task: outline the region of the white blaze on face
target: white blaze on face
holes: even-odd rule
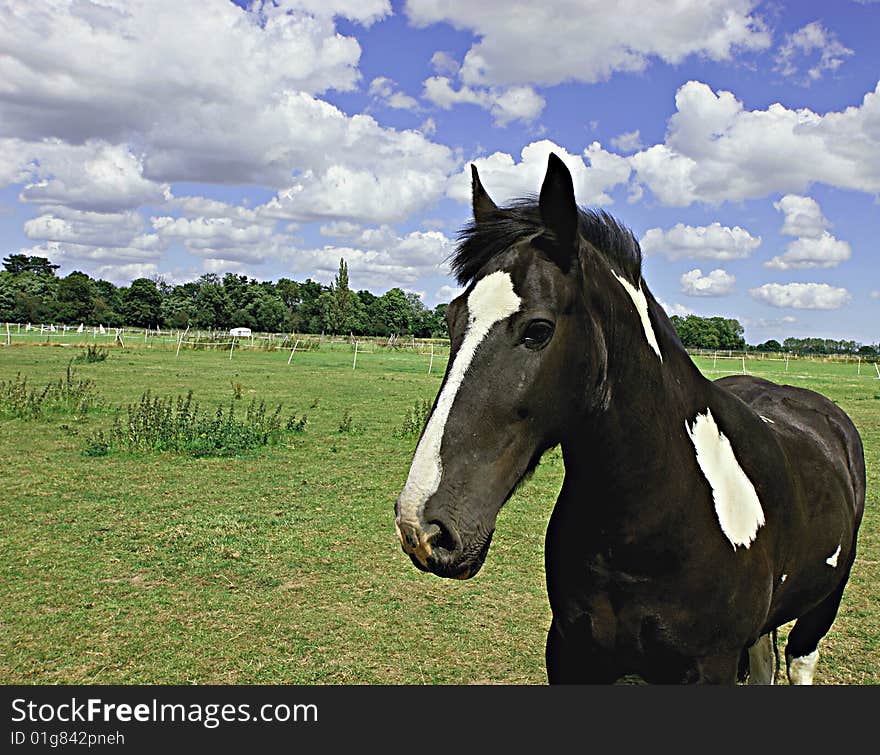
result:
[[[464,337],[437,402],[416,450],[407,480],[399,499],[399,520],[418,522],[418,516],[427,501],[439,488],[442,472],[440,451],[446,423],[458,391],[477,350],[493,325],[518,311],[522,301],[514,291],[513,283],[509,273],[498,271],[488,275],[477,282],[467,299],[468,323]]]
[[[648,304],[640,283],[638,288],[634,287],[630,282],[612,270],[612,273],[626,291],[632,300],[635,306],[641,322],[646,339],[659,358],[661,362],[663,361],[662,354],[651,323],[648,311]]]
[[[738,462],[728,438],[720,431],[708,407],[705,414],[698,414],[690,428],[686,420],[685,428],[695,448],[698,464],[712,489],[714,505],[722,531],[736,549],[739,544],[748,548],[756,536],[758,530],[765,522],[764,512],[754,486]]]

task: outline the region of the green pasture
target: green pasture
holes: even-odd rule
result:
[[[77,376],[93,380],[102,405],[80,417],[61,413],[38,419],[0,419],[0,678],[4,683],[69,684],[544,684],[544,636],[550,619],[543,573],[543,533],[564,472],[558,449],[547,454],[533,477],[501,512],[492,548],[481,572],[469,582],[443,580],[417,571],[399,548],[393,526],[393,502],[405,480],[416,438],[399,433],[408,412],[422,399],[434,400],[447,359],[438,352],[429,373],[429,354],[362,344],[353,370],[353,347],[342,343],[307,352],[283,350],[193,350],[127,341],[103,362],[74,365]],[[842,405],[862,431],[868,466],[868,502],[858,557],[837,622],[823,644],[817,684],[880,684],[880,608],[877,597],[880,521],[880,383],[872,366],[799,360],[745,360],[748,372],[818,390]],[[205,408],[258,399],[308,421],[304,432],[285,434],[279,443],[237,457],[203,458],[157,453],[88,455],[89,439],[146,390],[162,397],[190,392]],[[79,348],[14,344],[0,349],[0,382],[24,375],[33,386],[59,379]],[[695,360],[712,378],[742,370],[741,361],[704,358]]]

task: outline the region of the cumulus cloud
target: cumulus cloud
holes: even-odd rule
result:
[[[449,109],[456,104],[473,104],[489,111],[498,126],[505,126],[514,121],[530,123],[539,117],[547,102],[530,86],[513,86],[505,88],[486,88],[461,85],[457,90],[447,76],[433,76],[424,81],[423,97],[435,105],[443,109]]]
[[[396,286],[410,290],[421,276],[428,274],[449,275],[449,270],[446,261],[453,248],[453,242],[442,233],[435,231],[415,231],[402,236],[387,227],[354,229],[344,244],[332,244],[317,248],[290,248],[279,253],[293,271],[310,271],[319,280],[330,281],[337,272],[340,258],[345,258],[352,288],[376,288],[384,290]]]
[[[828,30],[819,21],[813,21],[791,34],[786,35],[783,43],[777,53],[775,70],[787,77],[793,77],[806,84],[821,78],[824,72],[836,70],[844,61],[845,57],[853,55],[853,51],[842,44],[834,33]],[[818,60],[802,75],[797,59],[813,57],[818,53]]]
[[[706,296],[710,297],[723,296],[730,293],[736,280],[734,276],[721,269],[715,269],[704,276],[701,269],[697,268],[683,274],[680,279],[682,293],[689,296]]]
[[[46,7],[19,0],[6,3],[0,35],[0,181],[27,182],[22,194],[25,200],[95,210],[115,211],[161,201],[171,181],[262,185],[282,190],[334,191],[337,187],[333,171],[358,179],[360,187],[381,187],[387,204],[400,207],[399,218],[438,199],[456,162],[451,149],[429,141],[424,133],[383,128],[370,115],[347,115],[317,96],[328,90],[349,91],[358,86],[360,50],[357,40],[338,32],[333,19],[340,15],[366,25],[390,12],[388,2],[308,2],[254,3],[246,10],[224,0],[182,4],[169,0],[57,3]],[[314,212],[308,207],[294,215],[330,217],[333,210]],[[328,207],[333,198],[317,198],[314,203]],[[173,18],[173,29],[156,21]],[[389,97],[398,105],[403,103],[394,90]],[[395,183],[398,172],[411,179]],[[387,211],[372,221],[386,221]]]
[[[463,288],[444,285],[439,288],[435,294],[435,300],[440,303],[448,303],[462,294],[466,290]]]
[[[138,207],[145,204],[162,203],[170,196],[169,184],[155,182],[144,178],[142,157],[135,155],[126,145],[112,145],[102,141],[91,140],[81,145],[69,145],[53,139],[33,144],[16,139],[5,140],[14,151],[19,165],[17,170],[7,169],[9,180],[25,184],[19,196],[20,201],[50,205],[61,205],[77,209],[112,213]]]
[[[829,226],[829,222],[824,216],[817,201],[811,197],[788,194],[773,204],[774,208],[783,213],[784,217],[783,228],[779,231],[783,234],[798,237],[817,238],[821,236],[825,229]]]
[[[274,233],[271,226],[260,224],[244,224],[227,217],[199,218],[189,219],[164,216],[152,218],[152,225],[157,235],[168,242],[179,241],[191,252],[199,256],[234,261],[256,263],[264,261],[267,256],[286,244],[282,236]]]
[[[598,142],[594,142],[584,150],[583,156],[573,154],[548,139],[531,143],[522,149],[519,163],[508,153],[498,152],[472,161],[477,167],[482,182],[493,199],[499,204],[530,193],[537,193],[546,172],[548,156],[553,151],[564,162],[571,172],[577,199],[580,203],[598,206],[611,204],[613,200],[607,192],[616,186],[627,182],[631,172],[626,158],[604,150]],[[458,201],[469,203],[471,199],[471,171],[467,166],[463,171],[450,178],[447,194]]]
[[[756,288],[749,289],[749,294],[756,300],[777,308],[786,308],[820,310],[832,310],[841,308],[851,300],[851,294],[844,288],[836,287],[823,283],[798,283],[782,284],[768,283]]]
[[[657,228],[649,229],[640,241],[641,250],[647,255],[663,254],[670,259],[694,258],[726,260],[747,258],[761,243],[761,238],[753,236],[746,230],[738,226],[731,227],[723,226],[717,221],[707,226],[695,227],[679,223],[667,231]]]
[[[837,239],[828,232],[824,230],[819,238],[799,238],[790,243],[783,254],[775,257],[763,264],[767,268],[784,270],[789,269],[822,268],[832,268],[849,259],[852,254],[851,246],[845,241]]]
[[[756,2],[747,0],[683,0],[674,4],[636,0],[620,0],[612,5],[600,0],[551,0],[538,4],[524,0],[445,0],[408,0],[405,10],[411,22],[419,27],[441,22],[472,31],[478,39],[465,56],[459,73],[462,83],[471,86],[555,85],[565,81],[597,82],[619,71],[641,71],[655,58],[674,65],[695,54],[714,60],[730,60],[736,50],[762,50],[770,45],[770,37],[761,18],[751,12]]]
[[[375,100],[391,108],[417,112],[420,108],[416,99],[406,94],[398,89],[396,82],[387,77],[376,77],[371,81],[368,92]]]
[[[637,129],[631,132],[625,132],[611,139],[611,145],[620,152],[632,152],[640,149],[644,146],[640,137],[640,131]]]
[[[863,98],[861,105],[820,115],[806,108],[792,110],[776,102],[764,110],[747,111],[731,92],[715,92],[706,84],[690,80],[676,92],[676,113],[670,118],[664,143],[654,145],[629,157],[638,183],[650,189],[661,203],[671,206],[685,206],[698,201],[713,204],[764,197],[774,193],[803,193],[812,183],[821,182],[835,187],[871,193],[880,193],[880,134],[874,125],[880,116],[880,84]]]
[[[818,203],[810,197],[794,195],[786,195],[778,202],[774,203],[774,207],[785,215],[781,234],[799,237],[788,245],[784,253],[765,262],[763,266],[774,269],[832,268],[849,259],[852,253],[851,247],[847,242],[837,239],[825,229],[829,222],[822,213]]]

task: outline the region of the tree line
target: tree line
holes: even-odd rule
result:
[[[172,286],[160,278],[137,278],[125,287],[75,271],[62,278],[55,273],[59,266],[44,257],[12,254],[4,258],[0,279],[0,322],[102,324],[115,327],[130,326],[224,330],[234,327],[248,327],[257,332],[293,332],[387,336],[446,337],[445,303],[429,310],[417,295],[395,287],[379,296],[367,290],[351,290],[346,262],[342,258],[334,280],[329,286],[310,279],[300,282],[282,277],[276,282],[263,282],[232,273],[203,275],[194,281]],[[780,344],[775,338],[753,346],[746,343],[743,326],[734,318],[688,316],[671,316],[671,321],[685,347],[693,349],[746,350],[803,354],[857,354],[869,357],[880,357],[880,345],[864,345],[854,341],[813,338],[787,338]]]
[[[308,279],[301,282],[286,278],[267,283],[232,273],[203,275],[194,281],[172,286],[160,278],[137,278],[125,287],[75,271],[62,278],[55,274],[59,266],[42,257],[13,254],[5,258],[0,273],[0,321],[41,323],[102,324],[116,327],[129,326],[226,330],[232,327],[248,327],[257,332],[295,332],[384,336],[408,334],[418,337],[446,337],[445,303],[429,310],[417,295],[395,287],[378,296],[367,290],[350,290],[347,264],[341,259],[338,272],[330,286]]]

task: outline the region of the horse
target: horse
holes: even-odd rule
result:
[[[854,560],[866,489],[864,453],[858,430],[842,410],[819,393],[742,374],[711,381],[700,373],[641,275],[641,251],[633,233],[606,212],[578,207],[569,169],[551,153],[539,194],[498,207],[483,187],[475,165],[471,165],[473,221],[463,228],[449,262],[464,291],[446,310],[451,347],[446,373],[415,450],[408,476],[395,504],[395,528],[401,547],[418,569],[446,578],[469,579],[478,573],[488,553],[499,510],[535,468],[545,450],[561,446],[565,476],[547,527],[544,564],[551,616],[544,652],[549,684],[609,684],[634,676],[651,684],[773,682],[780,674],[776,628],[794,620],[785,648],[786,671],[791,684],[812,684],[820,643],[834,621]]]

